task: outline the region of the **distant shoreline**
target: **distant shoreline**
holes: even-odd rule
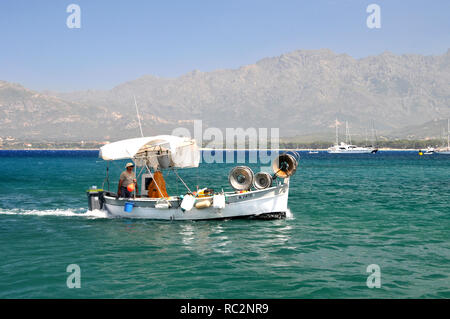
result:
[[[244,149],[243,150],[256,151],[268,151],[273,150],[292,151],[326,151],[329,149],[322,149],[302,148],[294,149],[284,148],[280,148],[278,149]],[[383,148],[379,148],[378,151],[417,151],[420,149],[401,149]],[[212,150],[219,151],[242,150],[243,149],[220,149],[205,148],[201,148],[202,151],[210,151]]]
[[[37,148],[29,149],[1,149],[0,147],[0,151],[99,151],[99,149],[83,149],[79,148],[69,149],[41,149]]]
[[[222,149],[204,148],[200,148],[201,151],[280,151],[278,150],[285,151],[321,151],[323,152],[328,150],[326,149],[314,149],[308,148],[290,149],[286,148],[272,149]],[[64,149],[42,149],[38,148],[28,149],[0,149],[0,153],[2,151],[99,151],[99,149],[86,149],[78,148],[68,149],[70,148]],[[378,151],[417,151],[420,149],[403,149],[383,148],[379,148]]]

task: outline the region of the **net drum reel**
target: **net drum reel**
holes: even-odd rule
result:
[[[248,190],[252,187],[254,179],[254,174],[252,170],[248,167],[246,166],[237,166],[232,169],[229,174],[229,181],[231,185],[235,190],[239,191]]]
[[[272,168],[276,176],[283,179],[293,175],[296,171],[298,164],[299,157],[298,153],[294,153],[295,155],[285,153],[280,155],[274,160],[272,164]]]
[[[260,190],[268,188],[272,186],[273,179],[271,175],[269,173],[265,172],[260,172],[256,174],[255,175],[253,185],[256,189]]]
[[[169,156],[168,152],[159,151],[157,155],[157,160],[160,168],[162,169],[166,169],[170,167],[171,165],[170,157]]]

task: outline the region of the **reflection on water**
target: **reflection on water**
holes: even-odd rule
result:
[[[189,249],[192,247],[191,244],[194,240],[195,239],[194,232],[194,227],[190,224],[185,224],[180,226],[181,229],[179,233],[180,234],[182,238],[182,243],[187,247],[185,248]],[[199,241],[196,241],[196,243],[199,243]]]
[[[221,235],[225,231],[222,225],[214,221],[210,224],[207,222],[197,222],[185,223],[180,225],[180,233],[182,242],[185,248],[196,252],[199,254],[203,254],[211,252],[222,254],[230,253],[230,251],[226,249],[226,246],[231,243],[226,235]]]

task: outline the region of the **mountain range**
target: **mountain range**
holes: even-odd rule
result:
[[[396,55],[388,52],[378,55],[357,59],[345,54],[337,54],[327,49],[314,50],[300,50],[274,57],[265,58],[253,64],[234,69],[226,69],[209,72],[194,71],[175,78],[165,78],[148,75],[119,85],[109,90],[90,90],[65,93],[52,91],[37,92],[15,83],[0,81],[0,136],[12,136],[16,138],[36,140],[42,139],[69,140],[111,140],[140,136],[133,95],[138,102],[144,135],[169,134],[176,127],[191,127],[194,120],[203,120],[203,129],[209,127],[280,128],[280,136],[290,137],[313,136],[333,139],[336,117],[341,124],[348,121],[353,135],[360,136],[373,124],[379,134],[402,138],[409,137],[420,138],[440,136],[442,129],[429,123],[446,123],[445,119],[450,118],[450,50],[439,56],[426,56],[414,54]]]

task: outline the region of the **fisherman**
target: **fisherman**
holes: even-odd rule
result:
[[[166,184],[161,171],[157,170],[156,169],[153,175],[153,178],[148,187],[148,197],[151,198],[167,198],[168,196],[166,188]]]
[[[136,176],[134,172],[133,173],[134,164],[130,162],[126,164],[126,170],[121,173],[119,182],[118,191],[118,196],[121,197],[126,198],[130,198],[132,194],[128,189],[129,186],[132,185],[135,187],[136,191],[137,194],[138,192],[138,186],[136,180]],[[132,186],[130,187],[133,188]]]

